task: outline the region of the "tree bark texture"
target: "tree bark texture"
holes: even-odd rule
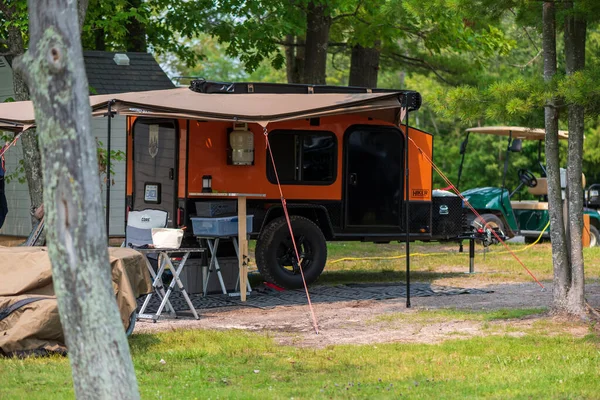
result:
[[[89,3],[89,0],[78,0],[78,13],[79,31],[82,32],[85,21],[86,16]]]
[[[571,271],[571,282],[567,299],[567,312],[574,315],[584,316],[586,312],[584,293],[584,259],[581,233],[583,229],[583,193],[582,170],[584,134],[584,110],[582,106],[571,103],[568,107],[568,129],[569,133],[567,173],[568,223],[570,235],[569,244]],[[566,71],[569,76],[583,69],[585,64],[586,20],[573,13],[573,2],[568,2],[565,6],[568,12],[565,18],[565,29],[564,34],[566,67]]]
[[[29,0],[30,41],[29,50],[16,63],[26,78],[34,105],[42,155],[45,214],[49,254],[53,268],[53,280],[71,365],[76,397],[83,399],[139,399],[137,383],[125,334],[112,288],[106,241],[95,145],[90,126],[91,115],[75,0]]]
[[[349,86],[358,86],[362,87],[375,88],[377,87],[380,53],[379,47],[380,43],[379,41],[372,47],[366,48],[358,44],[352,48],[351,57],[351,63],[349,79]]]
[[[35,209],[41,205],[43,201],[43,189],[41,159],[37,135],[35,129],[30,129],[21,135],[21,141],[23,152],[24,168],[27,181],[32,209]],[[14,96],[16,101],[26,101],[30,99],[29,91],[22,75],[17,71],[13,69],[13,84]],[[21,31],[18,27],[12,26],[9,29],[9,50],[12,54],[19,55],[24,54],[24,49],[23,36]],[[32,216],[32,227],[38,221]]]
[[[326,83],[326,70],[329,33],[332,20],[326,5],[320,2],[311,1],[308,5],[307,21],[305,55],[304,76],[304,83],[309,84],[322,85]]]
[[[561,192],[558,135],[558,111],[556,107],[557,101],[552,97],[547,100],[545,108],[545,122],[546,138],[545,142],[546,160],[546,168],[548,184],[549,217],[551,222],[550,229],[554,275],[553,286],[553,307],[556,312],[564,309],[570,283],[570,266],[567,251]],[[551,82],[557,71],[556,41],[555,2],[548,1],[543,3],[543,31],[542,35],[544,64],[544,78],[545,82]]]
[[[303,83],[305,50],[304,45],[304,41],[302,38],[291,35],[286,35],[286,43],[291,44],[285,47],[286,63],[286,74],[288,83]]]

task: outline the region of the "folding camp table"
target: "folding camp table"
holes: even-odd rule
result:
[[[248,275],[248,247],[246,219],[246,201],[247,197],[262,198],[266,197],[266,194],[232,193],[189,193],[190,196],[197,197],[230,197],[237,198],[238,202],[238,231],[239,249],[237,249],[239,268],[239,277],[240,299],[242,302],[246,301],[246,291],[248,284],[247,273]],[[216,259],[216,250],[213,254]]]
[[[241,280],[240,278],[242,271],[238,276],[235,288],[240,288],[240,292],[232,293],[228,293],[222,275],[220,266],[217,258],[218,248],[221,240],[231,239],[237,256],[239,261],[240,255],[237,237],[233,236],[229,237],[202,237],[200,236],[197,238],[206,240],[208,245],[209,251],[211,255],[210,261],[208,266],[203,266],[203,295],[206,297],[209,279],[212,272],[216,272],[221,288],[222,293],[231,296],[241,296],[241,285],[240,287]],[[252,292],[252,290],[249,282],[246,278],[246,288],[248,293]]]
[[[159,249],[153,248],[143,249],[135,248],[135,250],[143,254],[149,271],[152,277],[153,281],[152,285],[154,289],[154,293],[150,293],[146,297],[138,315],[137,319],[150,319],[157,321],[165,307],[171,316],[177,317],[177,314],[169,298],[176,284],[179,288],[187,304],[195,319],[200,319],[179,276],[183,269],[191,253],[199,253],[204,252],[204,248]],[[158,295],[162,299],[159,307],[155,314],[146,314],[144,313],[153,295],[154,294]],[[172,273],[173,277],[165,293],[162,279],[162,275],[168,265]],[[158,254],[159,266],[156,274],[148,258],[148,254]],[[172,253],[184,254],[176,269],[171,260]]]

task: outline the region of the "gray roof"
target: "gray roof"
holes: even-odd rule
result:
[[[164,72],[151,54],[140,52],[116,52],[94,51],[84,51],[84,56],[85,66],[91,94],[109,94],[152,90],[171,89],[175,86]],[[116,53],[126,54],[130,60],[130,65],[117,65],[113,59]]]

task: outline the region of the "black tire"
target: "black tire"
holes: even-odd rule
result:
[[[474,228],[478,227],[476,221],[485,227],[486,222],[491,229],[497,228],[505,236],[505,229],[504,224],[500,218],[493,214],[483,214],[475,219],[473,224]]]
[[[300,271],[293,268],[292,261],[295,257],[290,233],[285,217],[280,217],[267,224],[257,241],[256,248],[256,263],[261,274],[265,280],[283,288],[293,289],[302,288],[303,284]],[[326,239],[319,227],[309,219],[298,216],[291,216],[290,219],[296,242],[300,254],[302,270],[307,284],[315,282],[323,271],[327,258],[327,252]]]
[[[600,233],[598,229],[594,226],[590,225],[590,247],[593,247],[600,246]]]

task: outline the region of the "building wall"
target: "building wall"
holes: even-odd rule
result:
[[[31,204],[27,184],[21,184],[15,179],[6,185],[6,193],[9,211],[5,223],[0,231],[0,235],[23,236],[28,236],[31,230],[30,208]],[[115,182],[111,187],[111,201],[110,236],[124,236],[125,230],[124,218],[125,214],[125,160],[121,161],[112,161],[114,175],[111,180]],[[126,146],[126,117],[117,115],[112,122],[111,148],[115,150],[121,150],[125,154]],[[13,173],[17,168],[22,157],[20,140],[17,145],[13,147],[5,154],[7,175]],[[92,134],[107,147],[107,118],[92,118]],[[102,199],[104,206],[106,197],[105,192],[106,186],[103,182],[102,187]],[[105,223],[103,219],[102,226]]]
[[[3,102],[7,99],[13,96],[13,77],[12,70],[9,66],[4,56],[0,56],[0,102]]]

